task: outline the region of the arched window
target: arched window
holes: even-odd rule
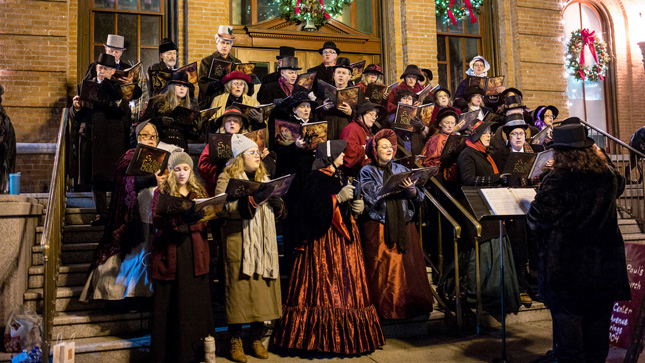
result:
[[[567,77],[567,95],[569,102],[569,115],[576,116],[605,131],[612,128],[608,126],[607,118],[606,95],[605,85],[603,81],[576,80],[574,76],[570,74]],[[565,43],[568,43],[572,32],[576,30],[586,28],[595,32],[596,37],[606,41],[605,36],[608,32],[605,28],[605,23],[601,17],[600,13],[592,6],[584,2],[572,1],[566,7],[563,14],[565,37]],[[595,62],[587,47],[585,47],[585,64],[588,66],[594,66]]]

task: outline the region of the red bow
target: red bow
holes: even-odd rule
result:
[[[465,5],[468,10],[471,21],[471,23],[475,23],[477,20],[474,14],[472,6],[470,0],[464,0]],[[453,13],[451,9],[455,2],[455,0],[450,0],[449,6],[448,9],[448,15],[453,25],[456,25],[456,20]]]
[[[320,0],[320,2],[321,8],[325,17],[325,19],[329,19],[330,17],[330,15],[326,12],[324,7],[323,0]],[[300,7],[301,0],[297,0],[295,7],[295,14],[298,15],[300,14],[300,10],[299,5]]]
[[[596,39],[595,32],[585,28],[581,32],[582,44],[580,52],[580,56],[579,63],[582,69],[579,69],[579,73],[582,79],[586,81],[586,77],[583,70],[585,59],[584,51],[585,45],[587,45],[595,61],[598,68],[599,78],[602,81],[604,81],[604,77],[600,73],[600,67],[598,61],[597,54],[594,45]]]

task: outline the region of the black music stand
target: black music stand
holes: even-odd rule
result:
[[[514,214],[495,214],[489,207],[480,191],[482,189],[490,189],[496,187],[483,187],[465,186],[461,188],[478,221],[487,220],[499,220],[499,226],[500,260],[500,290],[501,312],[502,345],[501,358],[495,358],[492,362],[501,363],[507,363],[506,334],[504,300],[504,276],[503,233],[503,220],[511,218],[517,218],[518,216],[525,215],[526,211]]]

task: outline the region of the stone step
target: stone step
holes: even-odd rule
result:
[[[644,244],[645,242],[645,234],[643,233],[634,233],[630,234],[627,234],[623,235],[623,237],[624,241],[635,242],[639,241],[643,241]]]
[[[619,225],[620,230],[623,235],[630,234],[638,233],[642,233],[641,229],[636,220],[619,220],[618,226]],[[624,222],[620,223],[622,222],[620,221],[626,221]],[[629,222],[630,223],[625,223],[625,222]]]
[[[83,310],[85,311],[63,312],[59,312],[54,320],[53,336],[57,337],[61,335],[63,340],[69,340],[74,336],[77,338],[87,338],[114,335],[125,335],[149,333],[151,312],[107,312],[104,310]]]
[[[66,210],[65,221],[66,226],[88,224],[95,219],[96,215],[96,210],[93,206],[89,208],[70,207],[68,206]]]
[[[75,243],[73,244],[63,244],[61,247],[61,264],[64,265],[84,263],[88,263],[93,259],[94,251],[98,245],[98,243]],[[42,248],[39,244],[32,246],[32,266],[43,265]]]
[[[93,300],[89,302],[83,302],[79,301],[79,297],[83,289],[83,286],[73,286],[69,287],[58,287],[56,293],[56,311],[59,312],[65,311],[67,312],[85,310],[94,310],[105,309],[107,305],[106,302],[99,300]],[[23,296],[25,308],[42,314],[42,309],[43,305],[42,300],[43,290],[41,287],[36,289],[28,289]]]
[[[63,228],[63,244],[98,242],[102,238],[104,227],[102,226],[92,226],[89,224],[81,224],[65,225]],[[36,244],[40,244],[42,233],[44,227],[40,226],[36,228]]]
[[[59,267],[59,273],[57,281],[57,286],[62,287],[83,286],[87,280],[90,263],[82,263],[78,264],[72,264]],[[43,287],[43,278],[44,268],[43,264],[38,266],[33,266],[29,268],[29,288],[31,289]]]

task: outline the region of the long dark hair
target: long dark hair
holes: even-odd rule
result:
[[[605,172],[608,168],[606,156],[601,156],[602,151],[594,146],[581,149],[570,148],[558,149],[557,148],[554,154],[554,168],[566,171],[585,174],[592,173],[600,174]]]

